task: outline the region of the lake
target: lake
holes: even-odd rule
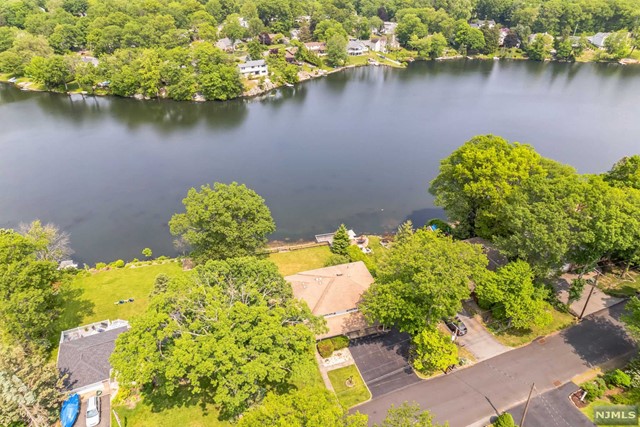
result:
[[[155,256],[175,254],[167,224],[172,214],[182,210],[181,201],[190,187],[218,181],[244,183],[265,198],[279,229],[272,238],[313,240],[314,234],[334,231],[342,222],[359,233],[389,231],[408,218],[419,224],[432,217],[441,217],[444,213],[434,206],[426,188],[437,174],[439,161],[475,134],[490,133],[533,145],[542,155],[573,165],[582,173],[605,172],[618,158],[640,152],[640,67],[615,65],[486,61],[417,62],[405,70],[371,67],[355,69],[278,90],[261,98],[220,103],[187,103],[96,97],[73,99],[63,95],[25,92],[0,84],[0,227],[13,227],[36,218],[54,223],[70,233],[76,261],[91,263],[138,257],[144,247],[152,247]]]

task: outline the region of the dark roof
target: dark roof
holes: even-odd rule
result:
[[[496,271],[498,268],[505,266],[508,262],[507,257],[500,252],[492,243],[485,239],[478,237],[467,239],[463,241],[474,244],[478,244],[483,247],[483,251],[489,260],[489,264],[487,268],[492,271]]]
[[[58,368],[63,375],[68,374],[64,382],[67,389],[72,390],[108,380],[110,376],[111,367],[109,360],[115,346],[115,339],[122,333],[128,330],[128,327],[121,327],[81,338],[64,342],[60,345],[58,357]]]

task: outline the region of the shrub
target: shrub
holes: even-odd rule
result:
[[[347,256],[332,254],[326,261],[324,266],[326,267],[338,265],[347,263],[351,262],[349,257]]]
[[[630,386],[634,388],[640,388],[640,357],[635,357],[627,366],[625,372],[629,375],[630,379]]]
[[[330,357],[334,350],[334,348],[333,344],[331,340],[321,340],[317,345],[318,351],[320,355],[324,358]]]
[[[334,350],[338,350],[343,349],[348,347],[349,343],[349,338],[343,335],[339,335],[341,336],[337,336],[330,339],[333,345],[334,349]]]
[[[512,415],[509,413],[505,412],[498,416],[496,420],[493,424],[494,427],[515,427],[515,424]]]
[[[610,372],[605,375],[604,379],[607,385],[617,387],[628,388],[631,384],[631,379],[629,375],[619,369]]]
[[[98,271],[99,270],[103,269],[107,267],[107,264],[103,262],[98,262],[95,267]]]
[[[115,261],[111,264],[114,268],[123,268],[125,266],[125,262],[123,260],[120,259]]]
[[[640,388],[636,388],[631,390],[630,390],[623,393],[609,396],[612,403],[622,405],[636,405],[640,400]]]
[[[586,399],[588,402],[592,402],[603,396],[606,390],[606,384],[602,378],[598,378],[591,382],[586,383],[582,385],[582,389],[587,392]]]

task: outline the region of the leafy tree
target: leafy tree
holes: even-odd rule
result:
[[[555,40],[556,58],[564,60],[570,61],[575,59],[575,54],[573,48],[571,39],[564,37],[566,38],[557,39]]]
[[[366,427],[367,416],[357,414],[348,416],[338,403],[334,395],[324,388],[304,388],[281,395],[269,393],[261,404],[243,415],[238,424],[239,427],[251,427],[260,425],[267,426],[306,427]]]
[[[47,338],[52,330],[52,319],[56,317],[58,313],[59,304],[53,284],[58,278],[58,273],[55,262],[37,260],[35,253],[40,248],[29,239],[11,230],[1,229],[0,234],[0,317],[2,321],[0,325],[0,333],[11,341],[16,343],[29,342],[48,346]]]
[[[32,425],[36,426],[53,425],[58,419],[59,409],[62,402],[62,393],[63,385],[57,368],[43,356],[31,349],[18,346],[8,346],[0,343],[0,424],[5,426],[24,425]]]
[[[327,63],[333,66],[341,66],[345,65],[348,59],[347,48],[347,42],[346,38],[341,35],[337,34],[328,39],[327,44]]]
[[[193,274],[176,277],[169,282],[166,292],[154,296],[147,311],[133,320],[129,331],[119,336],[110,360],[120,385],[129,388],[140,388],[143,395],[161,397],[186,394],[188,400],[211,400],[221,407],[223,417],[233,417],[261,400],[265,392],[284,386],[290,381],[293,367],[307,354],[314,341],[314,332],[321,332],[320,319],[313,317],[305,303],[293,298],[290,286],[270,261],[253,258],[235,258],[224,261],[210,261],[204,266],[198,266]]]
[[[536,34],[535,38],[532,42],[528,44],[527,49],[527,53],[530,59],[538,61],[542,61],[546,59],[550,58],[551,52],[553,45],[553,39],[550,35],[546,34]]]
[[[333,239],[331,246],[331,252],[338,255],[347,255],[347,251],[350,245],[350,240],[346,226],[342,223],[335,233]]]
[[[481,49],[483,53],[488,54],[495,52],[499,48],[500,34],[500,30],[497,25],[490,28],[488,25],[483,25],[480,29],[482,33],[485,44],[483,48]]]
[[[634,156],[625,157],[620,160],[614,165],[610,171],[605,174],[605,180],[614,186],[629,187],[640,190],[640,155],[632,155]]]
[[[266,236],[276,230],[270,212],[263,199],[251,189],[234,182],[228,185],[215,182],[213,189],[208,185],[203,185],[199,191],[192,187],[183,201],[186,212],[173,215],[169,223],[171,234],[181,235],[193,249],[191,256],[199,262],[211,259],[222,259],[255,254],[266,244]]]
[[[156,277],[154,281],[154,286],[151,292],[149,297],[152,298],[153,296],[165,293],[168,289],[168,284],[170,280],[170,277],[163,273],[159,273]]]
[[[241,94],[244,88],[237,67],[226,65],[218,65],[200,73],[198,77],[198,81],[202,94],[209,100],[226,100],[234,98]]]
[[[606,51],[612,59],[618,60],[628,56],[631,52],[631,48],[629,40],[629,33],[625,30],[621,30],[611,34],[605,39],[604,44]]]
[[[440,173],[431,183],[429,190],[435,197],[435,203],[445,209],[450,219],[458,224],[456,229],[461,235],[490,237],[495,226],[495,212],[497,207],[504,203],[504,199],[522,182],[531,176],[543,172],[539,156],[530,146],[517,143],[510,143],[502,138],[491,135],[475,136],[440,162]]]
[[[417,403],[411,403],[405,402],[398,407],[391,406],[385,419],[381,424],[375,424],[374,427],[448,427],[448,423],[442,424],[438,424],[434,423],[433,418],[429,411],[422,411]]]
[[[251,41],[247,43],[247,48],[249,55],[252,60],[256,60],[264,58],[263,57],[264,48],[262,44],[256,40],[251,40]]]
[[[527,263],[523,261],[515,261],[501,268],[495,273],[487,274],[482,281],[477,282],[476,292],[481,307],[491,309],[495,319],[508,319],[513,327],[520,329],[526,329],[536,326],[544,326],[550,323],[552,319],[547,311],[548,303],[543,299],[547,296],[545,289],[534,285],[533,280],[533,273]]]
[[[240,19],[239,15],[233,14],[227,17],[223,25],[222,35],[230,39],[233,45],[238,40],[244,38],[246,30],[240,23],[239,19]]]
[[[425,37],[427,34],[427,26],[423,24],[419,17],[414,14],[405,14],[399,22],[395,32],[399,43],[406,46],[410,41],[412,36],[419,38]]]
[[[479,246],[453,240],[436,232],[419,229],[410,237],[394,244],[385,254],[378,267],[376,282],[364,296],[361,309],[370,321],[378,321],[385,325],[393,325],[402,331],[416,334],[427,326],[436,324],[443,317],[454,315],[461,307],[461,301],[469,297],[469,283],[480,279],[486,273],[487,259]]]
[[[152,251],[151,249],[147,247],[148,248],[144,248],[141,253],[143,253],[141,254],[147,258],[150,258],[152,255]]]
[[[60,231],[59,227],[52,223],[42,224],[40,220],[35,220],[28,224],[22,223],[19,226],[19,232],[35,246],[35,255],[38,260],[59,262],[66,259],[75,252],[70,247],[70,238],[67,232]]]
[[[412,362],[414,368],[423,373],[431,373],[437,370],[446,370],[449,366],[458,364],[458,349],[449,336],[442,333],[436,328],[426,328],[413,337],[412,341],[414,352],[414,356]]]
[[[396,232],[394,241],[397,243],[403,242],[409,240],[413,236],[414,232],[413,224],[411,220],[408,220],[403,223],[399,225]]]
[[[316,25],[313,35],[316,40],[328,42],[334,36],[338,35],[347,40],[348,35],[342,24],[336,21],[332,20],[323,20]]]
[[[455,37],[454,39],[456,46],[463,50],[463,52],[468,50],[475,51],[479,51],[484,49],[486,45],[483,33],[480,29],[472,28],[465,20],[456,21],[455,32]]]
[[[506,35],[504,39],[503,44],[505,48],[515,48],[519,46],[520,42],[518,38],[518,36],[515,31],[511,30],[506,34]]]
[[[17,31],[15,28],[9,27],[0,26],[0,52],[4,52],[12,47]]]
[[[632,297],[626,305],[625,308],[625,314],[621,318],[624,323],[631,334],[636,340],[640,341],[640,299],[637,297]]]
[[[62,8],[66,11],[74,15],[80,15],[86,13],[89,6],[88,0],[63,0],[62,4]]]
[[[429,54],[432,59],[438,58],[443,55],[445,49],[448,45],[447,41],[445,37],[442,33],[436,33],[429,36],[428,37],[431,43],[430,54]]]

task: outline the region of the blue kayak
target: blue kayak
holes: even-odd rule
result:
[[[72,394],[68,399],[63,402],[60,416],[62,427],[72,427],[77,419],[80,409],[80,399],[78,394]]]

